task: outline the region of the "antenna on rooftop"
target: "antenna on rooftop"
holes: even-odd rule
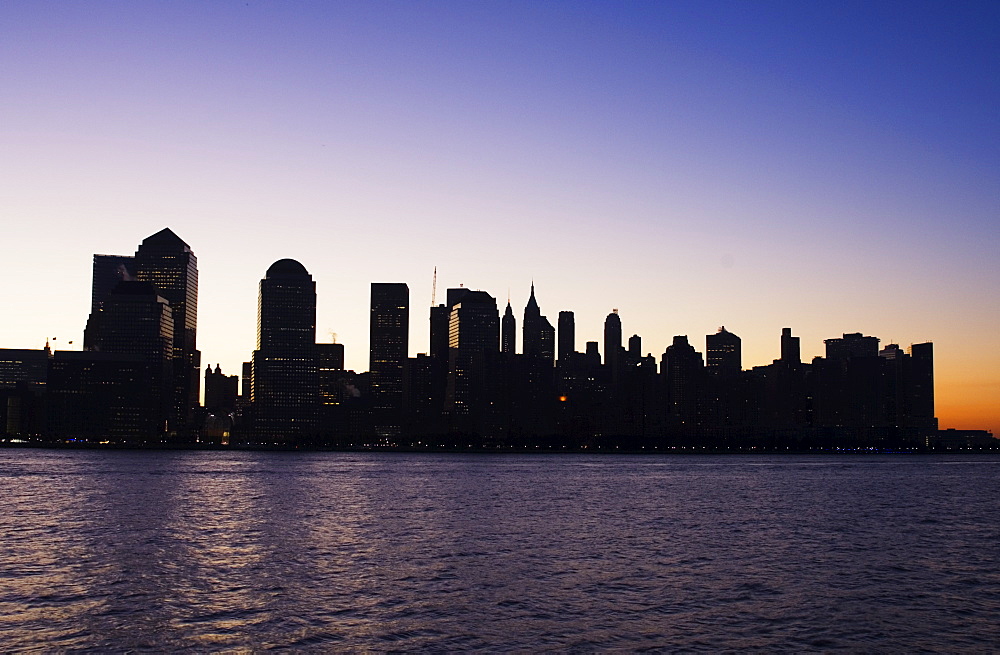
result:
[[[432,285],[432,300],[431,305],[432,307],[436,306],[436,287],[437,275],[436,266],[434,266],[434,269]]]

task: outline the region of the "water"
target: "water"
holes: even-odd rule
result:
[[[1000,456],[494,456],[314,453],[53,451],[0,449],[0,650],[254,650],[290,648],[320,651],[367,650],[741,650],[986,651],[1000,646]]]

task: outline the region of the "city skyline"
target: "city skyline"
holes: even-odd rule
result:
[[[8,66],[2,76],[6,115],[0,130],[3,174],[9,185],[0,202],[7,229],[0,298],[5,307],[1,347],[80,347],[89,310],[93,253],[133,253],[137,240],[168,226],[199,255],[198,345],[203,362],[235,374],[253,351],[257,282],[280,257],[301,261],[317,283],[317,342],[336,332],[350,369],[368,370],[370,282],[407,283],[410,292],[409,355],[428,351],[426,314],[435,266],[438,292],[461,285],[490,292],[503,308],[508,294],[520,326],[532,279],[542,311],[554,326],[560,311],[574,311],[577,351],[588,341],[602,341],[605,316],[618,307],[624,336],[641,334],[644,350],[658,356],[679,334],[704,353],[704,337],[723,325],[742,339],[745,369],[777,359],[780,330],[790,325],[801,340],[803,361],[823,353],[823,340],[856,331],[887,342],[935,342],[937,412],[943,427],[1000,429],[1000,358],[992,344],[999,321],[998,223],[997,82],[986,73],[997,63],[997,8],[989,3],[815,6],[679,3],[675,5],[383,5],[151,5],[32,5],[0,9],[14,29],[0,47]]]

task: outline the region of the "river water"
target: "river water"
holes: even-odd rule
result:
[[[662,456],[354,454],[344,453],[90,451],[0,449],[0,651],[55,650],[237,651],[288,648],[318,651],[399,650],[741,650],[986,651],[1000,648],[1000,456]]]

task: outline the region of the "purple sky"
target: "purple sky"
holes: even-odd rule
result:
[[[660,355],[674,334],[688,334],[697,348],[722,324],[743,338],[745,368],[776,358],[781,327],[802,335],[804,357],[822,354],[822,339],[858,331],[895,343],[935,341],[939,416],[944,426],[1000,428],[1000,356],[995,345],[1000,315],[1000,158],[998,133],[1000,4],[993,2],[494,2],[253,2],[0,3],[0,215],[5,226],[0,347],[41,347],[48,335],[78,347],[88,312],[92,253],[132,253],[143,238],[168,225],[194,248],[201,268],[199,343],[204,360],[235,374],[254,347],[257,283],[273,260],[299,259],[318,281],[318,340],[337,332],[353,369],[367,369],[368,289],[371,281],[407,281],[411,290],[411,352],[426,352],[432,270],[439,267],[439,292],[461,283],[512,300],[519,318],[533,278],[542,310],[552,321],[563,308],[577,314],[577,346],[599,339],[605,314],[618,307],[626,335],[642,334],[645,351]]]

